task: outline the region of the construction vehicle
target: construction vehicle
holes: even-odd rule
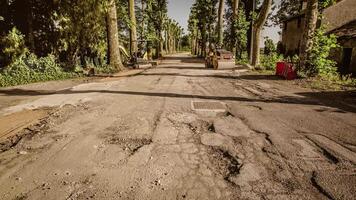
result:
[[[231,69],[235,68],[235,60],[233,55],[232,52],[222,49],[218,49],[216,50],[212,47],[211,47],[207,56],[205,60],[205,64],[206,68],[212,68],[216,70],[221,69]]]
[[[156,65],[154,61],[150,60],[148,53],[147,45],[151,43],[151,41],[143,40],[137,42],[139,42],[139,51],[137,52],[133,52],[132,55],[129,55],[126,51],[124,47],[120,47],[121,52],[123,53],[125,65],[131,67],[135,69],[140,68],[144,68],[154,66]]]

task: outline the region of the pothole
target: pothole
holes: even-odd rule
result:
[[[123,138],[112,136],[108,141],[109,144],[119,145],[124,151],[128,151],[132,154],[136,152],[141,148],[146,145],[148,145],[152,143],[152,141],[151,139],[143,138]]]
[[[240,170],[242,166],[236,158],[227,151],[225,150],[219,149],[221,148],[212,147],[211,149],[210,156],[211,162],[216,169],[217,172],[223,176],[224,180],[230,183],[231,184],[235,185],[235,183],[231,181],[231,178],[237,176],[240,172]]]
[[[214,124],[213,123],[208,126],[208,131],[212,132],[213,133],[217,132],[216,131]]]

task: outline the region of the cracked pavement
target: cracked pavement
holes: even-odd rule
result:
[[[116,77],[79,84],[53,91],[46,87],[26,89],[5,89],[0,91],[2,97],[19,99],[21,95],[26,99],[10,106],[1,106],[1,117],[4,121],[18,117],[42,116],[36,121],[9,139],[1,141],[0,162],[0,199],[353,199],[356,192],[356,110],[353,96],[342,99],[323,98],[318,92],[297,87],[290,82],[246,73],[240,70],[207,70],[201,62],[185,53],[167,57],[157,68],[145,70],[138,74],[125,77]]]

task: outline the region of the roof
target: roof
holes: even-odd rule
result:
[[[334,34],[340,38],[341,39],[347,39],[356,38],[356,20],[352,21],[328,33]]]

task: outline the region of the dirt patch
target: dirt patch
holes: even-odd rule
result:
[[[0,118],[0,142],[2,142],[8,138],[9,137],[11,137],[15,135],[20,131],[27,127],[35,124],[48,115],[51,111],[51,109],[37,109],[35,110],[26,110],[8,115],[1,117]]]
[[[6,151],[15,146],[20,142],[22,138],[27,137],[31,137],[36,134],[43,131],[49,129],[46,125],[48,121],[47,115],[49,114],[50,110],[38,110],[34,111],[26,111],[18,113],[13,114],[9,116],[5,116],[5,119],[0,119],[1,123],[1,131],[0,148],[0,152]]]
[[[74,108],[83,109],[80,107],[76,107],[68,105],[61,108],[48,108],[32,110],[26,110],[21,112],[8,115],[0,119],[1,123],[1,130],[3,130],[0,140],[0,153],[8,150],[16,146],[22,139],[26,138],[30,140],[33,137],[38,134],[47,132],[53,125],[62,123],[63,121],[67,120],[68,115],[73,112]],[[14,127],[13,129],[9,128],[10,127]],[[6,130],[12,130],[7,132]],[[4,125],[4,129],[2,125]]]

